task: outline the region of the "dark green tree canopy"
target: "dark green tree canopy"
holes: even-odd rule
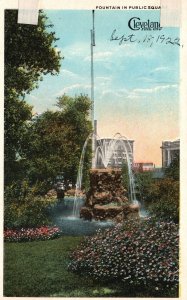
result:
[[[63,96],[59,98],[57,103],[60,110],[55,112],[49,111],[44,112],[37,120],[31,122],[25,137],[24,150],[24,154],[23,158],[28,162],[29,166],[28,171],[29,169],[28,177],[34,185],[37,181],[41,181],[52,182],[58,173],[63,172],[66,180],[68,180],[75,184],[79,162],[83,146],[85,141],[92,129],[90,120],[88,118],[91,102],[87,96],[82,96],[74,97]],[[89,144],[85,157],[85,169],[88,167],[91,159],[91,149]],[[62,106],[61,100],[64,104]]]
[[[5,123],[4,129],[5,145],[5,184],[11,182],[14,178],[18,178],[21,173],[21,162],[18,158],[24,156],[25,138],[25,133],[27,132],[28,122],[32,116],[32,107],[28,105],[24,99],[25,94],[37,87],[38,81],[42,79],[42,76],[49,73],[53,75],[57,74],[60,69],[60,61],[61,59],[60,52],[56,50],[55,43],[57,40],[55,33],[51,29],[53,25],[47,23],[47,18],[41,10],[39,16],[39,21],[37,26],[21,24],[17,24],[17,17],[18,11],[14,10],[6,10],[5,13],[5,111],[4,115]]]
[[[38,24],[37,26],[21,24],[17,24],[17,16],[18,12],[15,10],[6,10],[5,13],[5,93],[8,94],[13,91],[18,94],[23,94],[24,92],[28,92],[37,87],[38,80],[41,80],[43,74],[51,73],[53,76],[59,72],[61,55],[59,51],[56,50],[55,45],[57,39],[55,36],[55,32],[49,30],[53,25],[47,23],[47,16],[40,10]]]

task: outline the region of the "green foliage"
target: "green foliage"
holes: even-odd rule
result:
[[[28,142],[25,139],[25,134],[27,130],[29,120],[31,120],[31,113],[32,107],[30,106],[24,101],[25,93],[29,93],[33,89],[37,87],[38,81],[42,79],[42,76],[49,73],[53,75],[58,74],[60,67],[60,62],[61,58],[60,54],[56,49],[54,44],[56,41],[55,33],[50,30],[52,26],[51,24],[47,24],[47,18],[44,13],[40,10],[39,18],[39,22],[37,26],[21,24],[17,24],[17,16],[18,12],[15,10],[5,10],[5,116],[5,170],[5,185],[11,184],[12,180],[23,178],[23,174],[26,166],[24,161],[20,161],[20,159],[23,155],[24,144]]]
[[[80,96],[73,98],[64,95],[60,100],[66,99],[66,103],[56,112],[48,111],[44,113],[36,120],[31,123],[25,138],[27,142],[24,147],[24,154],[28,164],[28,172],[27,176],[33,185],[38,181],[41,182],[45,182],[48,187],[53,183],[58,173],[63,172],[65,181],[70,181],[75,184],[77,175],[78,167],[83,145],[87,137],[91,131],[91,123],[88,119],[88,116],[90,108],[90,101],[88,97],[84,96]],[[91,148],[89,144],[85,156],[85,161],[84,165],[85,171],[89,168],[91,157]]]
[[[142,194],[146,193],[149,189],[151,183],[153,182],[152,177],[152,173],[150,172],[143,172],[141,173],[137,173],[135,178],[136,178],[137,183]]]
[[[20,100],[14,95],[11,94],[5,98],[5,109],[4,118],[5,116],[4,135],[5,146],[4,150],[5,170],[5,186],[13,181],[16,176],[18,180],[22,177],[22,173],[24,172],[25,162],[20,160],[20,156],[22,156],[24,143],[27,142],[23,138],[27,131],[28,125],[27,120],[31,119],[31,107],[24,100]]]
[[[28,228],[41,226],[50,224],[50,219],[48,215],[47,210],[50,204],[46,199],[35,195],[37,187],[30,188],[28,181],[24,181],[20,183],[16,182],[9,186],[5,188],[4,207],[4,226],[7,228]]]
[[[4,226],[7,228],[29,228],[41,226],[50,224],[50,222],[48,218],[47,217],[46,210],[48,205],[49,204],[45,202],[45,200],[40,197],[34,197],[30,195],[25,198],[25,202],[19,203],[14,202],[9,204],[5,206],[4,217]]]
[[[24,202],[26,195],[27,195],[32,191],[27,180],[23,180],[25,181],[18,181],[12,182],[12,184],[8,186],[5,187],[5,191],[4,195],[5,203],[12,203],[16,201],[20,203]]]
[[[48,223],[48,217],[46,213],[46,205],[41,198],[35,197],[37,195],[44,195],[53,185],[56,177],[58,173],[63,172],[65,181],[69,181],[75,184],[76,180],[78,167],[83,145],[87,137],[91,131],[91,123],[88,119],[88,115],[90,107],[90,102],[88,98],[84,96],[80,96],[71,99],[64,109],[54,112],[48,111],[42,114],[42,116],[36,120],[32,120],[23,126],[25,130],[19,134],[20,141],[20,152],[21,156],[16,160],[5,161],[6,171],[5,212],[5,226],[10,227],[26,227],[43,225]],[[85,188],[88,183],[88,170],[90,165],[91,155],[91,145],[89,144],[86,153],[83,173],[84,175]],[[74,116],[71,118],[71,113]]]
[[[165,170],[165,176],[169,178],[171,178],[178,181],[180,176],[180,157],[179,153],[177,154],[176,154],[170,165]]]
[[[139,198],[142,200],[149,201],[149,196],[151,187],[153,183],[152,177],[152,173],[150,172],[140,172],[142,173],[137,173],[135,174],[135,178],[137,183],[139,194]]]
[[[150,213],[155,216],[159,219],[169,220],[173,220],[175,222],[179,222],[179,184],[179,158],[176,158],[171,164],[165,171],[165,178],[159,179],[161,180],[156,180],[152,178],[152,173],[150,172],[136,173],[136,179],[140,193],[140,197],[141,201],[144,201],[144,204]]]
[[[128,170],[128,166],[125,162],[122,166],[122,171],[121,169],[122,175],[122,180],[123,186],[126,187],[124,188],[128,190],[129,184],[129,179]]]
[[[53,31],[49,30],[53,25],[47,23],[47,16],[40,10],[38,24],[37,26],[18,24],[17,19],[18,10],[5,10],[5,94],[8,95],[13,92],[19,95],[30,91],[37,86],[37,82],[41,79],[43,74],[49,73],[53,75],[58,74],[60,67],[60,58],[61,60],[60,52],[56,50],[54,44],[57,40]]]
[[[167,178],[160,181],[154,183],[151,188],[149,197],[152,198],[151,204],[149,205],[149,209],[152,214],[159,218],[161,218],[167,220],[171,219],[175,222],[179,222],[179,191],[180,185],[179,181],[174,180],[169,178]]]

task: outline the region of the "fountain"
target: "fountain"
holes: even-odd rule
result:
[[[127,138],[118,133],[108,142],[108,141],[101,142],[97,135],[91,133],[86,140],[84,144],[79,165],[73,211],[73,216],[77,218],[80,210],[80,216],[88,220],[96,219],[97,220],[106,220],[111,215],[115,218],[120,219],[125,206],[125,215],[139,211],[139,204],[136,198],[136,194],[134,177],[132,171],[132,148]],[[87,195],[85,206],[80,209],[80,203],[79,199],[81,199],[79,196],[82,185],[82,174],[85,152],[89,140],[94,138],[97,138],[98,144],[95,152],[94,163],[97,167],[99,159],[102,163],[105,169],[90,169],[90,190]],[[128,168],[129,186],[129,194],[130,204],[126,196],[127,192],[122,185],[122,180],[120,168],[110,169],[110,163],[112,158],[119,159],[113,155],[120,146],[122,148],[124,155],[123,159],[127,164]],[[103,211],[105,217],[101,216]]]
[[[131,203],[137,204],[135,185],[134,177],[132,171],[132,162],[131,160],[133,155],[132,150],[132,148],[127,137],[123,136],[119,133],[116,133],[112,139],[108,143],[104,141],[104,143],[97,146],[95,156],[96,166],[97,164],[98,159],[101,159],[105,169],[106,168],[108,167],[111,159],[115,152],[118,148],[120,146],[125,154],[124,158],[123,156],[123,162],[124,160],[127,164],[128,169],[129,185],[129,192],[130,190],[129,196]],[[116,157],[115,160],[118,160],[118,157]]]

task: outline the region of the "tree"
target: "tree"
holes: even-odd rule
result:
[[[177,153],[171,163],[165,170],[165,177],[171,178],[178,181],[180,176],[180,157],[179,153]]]
[[[129,188],[129,181],[128,166],[126,162],[124,163],[123,163],[121,171],[122,173],[122,179],[123,185],[127,191],[128,193],[129,191],[128,192]]]
[[[4,162],[5,174],[5,185],[9,184],[17,178],[17,180],[20,178],[23,170],[20,163],[20,158],[22,155],[23,150],[22,148],[25,141],[23,141],[23,137],[27,130],[27,120],[31,119],[31,107],[24,100],[20,100],[15,96],[11,95],[8,97],[6,97],[5,106],[5,122],[4,139],[5,145],[4,158],[5,164]]]
[[[5,13],[5,95],[9,95],[13,92],[18,95],[22,95],[26,92],[29,92],[37,86],[38,81],[42,79],[42,75],[49,73],[52,75],[58,74],[60,67],[60,58],[61,60],[60,52],[56,50],[54,44],[57,40],[54,33],[48,29],[54,26],[51,24],[47,24],[47,16],[40,10],[39,18],[37,26],[20,24],[17,23],[17,10],[6,10]]]
[[[179,167],[180,163],[180,157],[178,152],[174,158],[170,165],[165,169],[165,178],[158,182],[155,182],[150,188],[150,197],[152,198],[152,202],[150,206],[150,210],[152,214],[153,214],[157,217],[167,219],[171,219],[175,222],[179,222],[179,221],[180,187],[179,177],[180,169]]]
[[[5,13],[5,131],[5,184],[8,184],[21,175],[23,162],[19,158],[23,155],[24,139],[25,132],[28,125],[27,121],[31,119],[31,113],[32,107],[28,105],[24,99],[26,93],[37,87],[39,80],[42,80],[42,75],[49,73],[52,75],[58,74],[60,67],[60,61],[61,57],[54,44],[57,40],[55,32],[49,31],[53,25],[47,23],[47,16],[40,10],[38,26],[18,24],[17,21],[17,10],[6,10]]]
[[[139,194],[139,199],[146,202],[147,200],[149,203],[150,197],[150,191],[154,183],[153,182],[152,176],[152,172],[148,172],[148,171],[146,172],[139,172],[135,174],[135,177],[138,190]]]
[[[91,104],[91,102],[87,96],[81,96],[83,95],[74,98],[66,96],[59,97],[57,104],[60,110],[55,112],[49,111],[45,112],[36,120],[31,123],[27,133],[25,136],[26,144],[25,142],[24,154],[23,158],[28,162],[28,168],[27,177],[33,185],[37,182],[46,182],[46,186],[49,188],[51,183],[53,183],[58,173],[64,172],[65,181],[71,181],[74,185],[76,181],[78,167],[81,154],[84,143],[91,131],[91,123],[88,118]],[[85,172],[90,168],[91,152],[91,148],[89,144],[85,157],[84,170]]]
[[[152,200],[151,205],[149,205],[149,209],[152,214],[158,218],[162,219],[171,220],[172,220],[177,223],[179,222],[179,181],[177,181],[171,178],[165,178],[160,181],[154,183],[154,190],[151,186],[150,196],[151,194]]]
[[[77,175],[77,171],[81,153],[85,141],[93,129],[91,123],[89,115],[91,107],[91,100],[85,95],[75,96],[75,98],[64,95],[58,98],[57,105],[62,112],[64,121],[69,131],[68,135],[68,139],[72,143],[74,151],[71,151],[71,159],[69,159],[69,165],[66,169],[66,174],[71,178],[74,183]],[[85,156],[83,173],[84,179],[83,181],[85,184],[88,179],[88,171],[91,166],[91,143],[88,143],[87,150]]]

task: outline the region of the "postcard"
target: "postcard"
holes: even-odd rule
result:
[[[186,66],[185,57],[186,47],[184,13],[185,4],[166,1],[95,1],[91,2],[75,1],[53,3],[46,1],[8,1],[1,6],[1,19],[4,29],[2,36],[2,48],[5,52],[2,62],[2,82],[4,86],[4,106],[2,102],[2,128],[4,143],[2,160],[3,178],[2,186],[4,202],[2,209],[3,246],[2,267],[3,273],[1,283],[3,297],[17,297],[140,298],[172,298],[185,299],[186,288],[183,283],[186,275],[185,244],[185,182],[186,144],[185,105],[186,88],[184,72]]]

